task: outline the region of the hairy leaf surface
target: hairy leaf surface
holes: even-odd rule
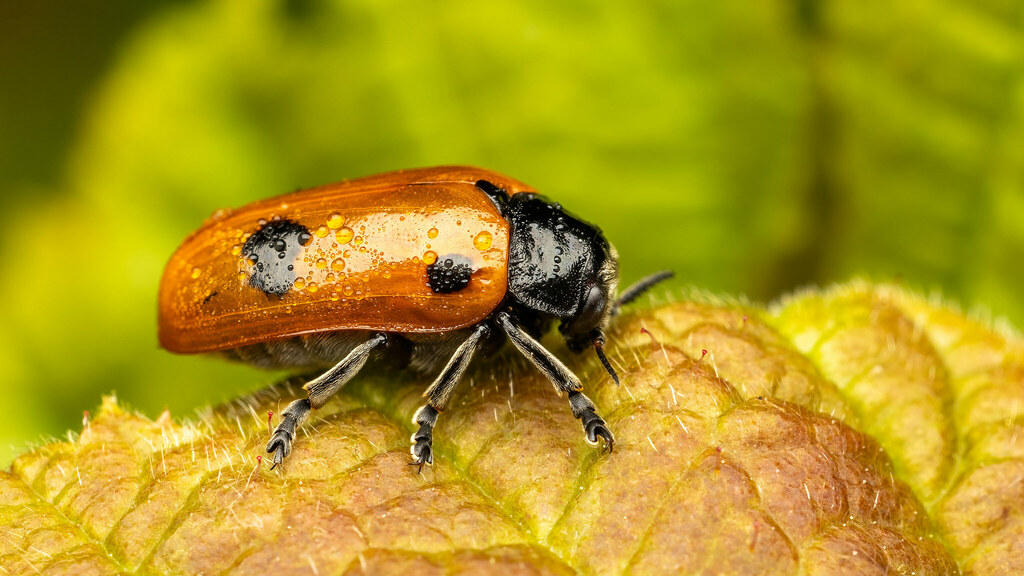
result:
[[[0,566],[9,574],[225,573],[582,574],[1010,574],[1024,562],[1024,419],[1024,346],[1019,338],[894,287],[856,283],[792,296],[766,309],[699,295],[623,316],[608,341],[624,385],[617,389],[590,357],[574,364],[618,439],[612,454],[588,446],[563,397],[512,353],[481,364],[462,384],[435,432],[436,463],[419,474],[407,463],[412,416],[427,382],[414,374],[370,368],[307,423],[289,460],[273,472],[259,460],[269,434],[267,416],[302,394],[296,379],[180,423],[165,413],[153,422],[108,399],[80,434],[22,455],[0,479]]]

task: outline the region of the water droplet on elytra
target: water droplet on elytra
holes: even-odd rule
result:
[[[487,231],[482,231],[475,236],[473,240],[474,246],[479,250],[483,251],[491,248],[493,240],[491,233]]]
[[[335,236],[336,241],[340,244],[345,244],[351,241],[354,237],[354,233],[352,229],[347,227],[343,227],[336,231]]]

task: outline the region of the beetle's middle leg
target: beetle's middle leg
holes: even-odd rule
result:
[[[267,453],[274,453],[272,469],[281,463],[290,453],[296,430],[312,409],[320,408],[345,384],[360,371],[367,361],[371,352],[387,343],[388,337],[383,333],[375,333],[370,339],[356,347],[342,360],[332,368],[304,386],[308,393],[308,398],[293,402],[282,412],[282,421],[276,428],[266,448]]]
[[[421,471],[424,464],[433,464],[432,432],[439,415],[447,406],[455,387],[468,367],[473,355],[486,341],[491,332],[486,323],[481,323],[476,326],[470,336],[458,348],[440,374],[424,393],[428,400],[427,404],[418,409],[413,418],[413,423],[419,425],[419,429],[413,435],[411,439],[413,444],[411,451],[414,461],[410,464],[418,466]]]
[[[599,436],[607,445],[610,452],[613,448],[614,438],[606,423],[596,412],[596,408],[590,399],[581,392],[583,387],[578,377],[555,356],[538,342],[515,324],[508,313],[500,312],[496,317],[498,323],[514,345],[532,363],[553,383],[558,390],[567,392],[571,410],[574,417],[581,421],[588,443],[596,446]]]

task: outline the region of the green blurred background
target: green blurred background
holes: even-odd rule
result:
[[[157,348],[155,332],[155,295],[162,267],[179,242],[213,210],[296,189],[393,168],[467,162],[502,171],[536,186],[604,229],[621,253],[624,282],[664,267],[676,269],[682,283],[765,301],[796,287],[864,274],[946,294],[969,305],[981,304],[1021,325],[1024,301],[1019,292],[1024,241],[1024,33],[1024,2],[1010,0],[946,1],[937,0],[548,2],[239,0],[63,2],[43,1],[0,4],[0,190],[3,305],[0,309],[0,466],[31,442],[80,426],[81,415],[109,391],[153,417],[166,406],[177,416],[266,384],[273,376],[208,358],[171,356]]]

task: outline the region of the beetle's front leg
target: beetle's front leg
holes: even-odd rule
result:
[[[573,416],[581,421],[588,443],[596,446],[598,437],[603,439],[611,452],[614,445],[614,437],[606,423],[596,412],[596,407],[581,391],[583,387],[577,376],[570,371],[560,360],[533,338],[515,324],[508,313],[500,312],[496,317],[498,324],[520,352],[548,377],[558,390],[567,392]]]
[[[447,406],[456,385],[469,365],[473,355],[482,345],[490,334],[490,329],[484,322],[476,326],[470,336],[458,348],[441,373],[423,395],[428,398],[427,404],[418,409],[412,421],[420,427],[413,435],[411,440],[413,444],[411,451],[414,461],[410,464],[419,466],[420,471],[425,464],[433,464],[432,439],[432,432],[439,415]]]

